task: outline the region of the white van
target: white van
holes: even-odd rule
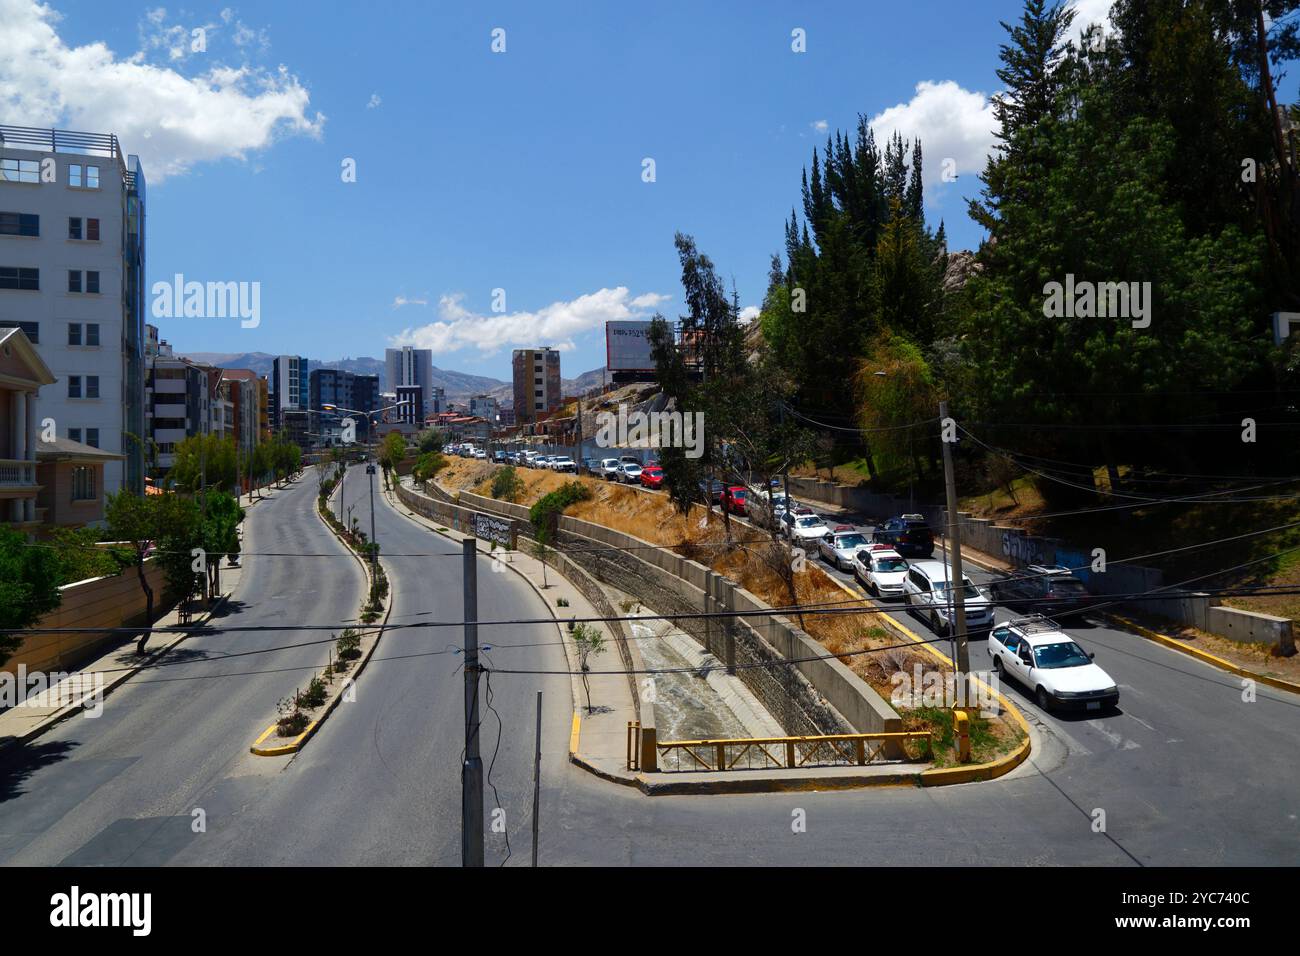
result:
[[[924,619],[936,634],[951,633],[950,604],[953,598],[946,592],[952,577],[952,567],[939,560],[910,561],[903,588],[903,596],[909,612]],[[967,633],[990,630],[993,623],[993,603],[963,574],[962,585]]]

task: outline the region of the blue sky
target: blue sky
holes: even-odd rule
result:
[[[851,127],[859,113],[924,139],[930,220],[945,219],[952,248],[972,247],[980,236],[963,212],[989,141],[986,96],[995,91],[999,20],[1018,17],[1021,2],[689,3],[340,4],[268,2],[246,7],[200,4],[172,8],[50,0],[59,17],[39,14],[30,0],[0,0],[1,53],[22,61],[31,92],[0,102],[0,122],[119,132],[126,150],[141,153],[149,179],[148,278],[261,282],[261,324],[253,329],[223,318],[161,319],[162,334],[181,351],[292,352],[322,359],[376,354],[399,340],[435,347],[435,365],[508,379],[511,347],[562,344],[567,377],[604,363],[603,319],[676,314],[682,305],[672,233],[688,231],[737,286],[743,307],[761,301],[770,255],[781,248],[783,220],[798,201],[800,171],[831,129]],[[961,179],[936,183],[942,156],[954,157]],[[806,30],[807,53],[791,51],[793,29]],[[493,28],[505,29],[505,53],[491,51]],[[656,182],[642,182],[642,160],[654,159]],[[207,50],[191,51],[194,28],[204,28]],[[356,162],[356,182],[341,181],[346,158]],[[504,289],[504,312],[493,312],[493,289]],[[1082,0],[1088,11],[1107,8],[1107,0]]]

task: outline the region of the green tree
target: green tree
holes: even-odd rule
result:
[[[208,434],[189,436],[176,445],[174,463],[168,475],[176,489],[190,493],[197,492],[204,487],[210,490],[232,490],[236,487],[238,458],[234,439]]]
[[[145,562],[155,551],[169,589],[182,600],[193,592],[195,581],[193,549],[202,545],[198,507],[193,501],[174,493],[137,496],[126,490],[107,496],[105,513],[110,538],[130,544],[139,582],[146,601],[145,623],[147,629],[155,621],[155,595],[145,574]],[[138,640],[137,653],[143,653],[150,633],[146,628]]]
[[[497,499],[501,499],[514,503],[522,493],[524,488],[524,483],[513,466],[506,465],[494,475],[491,490],[492,496]]]
[[[64,583],[60,575],[59,558],[53,549],[28,544],[25,535],[0,525],[0,665],[4,664],[21,646],[24,638],[7,632],[32,627],[46,614],[58,607],[61,601],[59,586]]]

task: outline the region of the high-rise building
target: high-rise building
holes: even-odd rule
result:
[[[273,362],[271,387],[272,395],[272,428],[279,428],[283,422],[282,413],[286,411],[307,411],[310,393],[307,357],[280,355]]]
[[[424,410],[431,409],[434,404],[434,387],[432,381],[432,350],[420,349],[409,346],[385,349],[386,388],[395,394],[399,386],[421,386]]]
[[[337,369],[316,369],[309,373],[309,407],[319,411],[329,405],[358,412],[370,412],[379,408],[379,380],[377,375],[365,375]],[[322,424],[339,425],[345,417],[353,417],[358,441],[368,440],[368,419],[364,416],[348,415],[345,411],[336,414],[322,415]]]
[[[41,389],[34,408],[38,421],[52,419],[59,437],[96,434],[101,449],[125,455],[107,460],[104,471],[104,493],[126,488],[144,493],[144,351],[145,179],[137,157],[124,156],[115,135],[0,126],[0,326],[22,328],[57,381]]]
[[[534,421],[559,407],[561,402],[560,353],[555,349],[545,347],[536,349],[513,350],[513,390],[516,421],[521,424]]]

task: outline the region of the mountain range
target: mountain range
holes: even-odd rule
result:
[[[433,367],[432,372],[432,384],[445,390],[448,400],[462,401],[474,395],[488,394],[504,402],[512,399],[512,383],[495,378]],[[184,355],[193,361],[222,368],[247,368],[260,376],[270,377],[275,355],[261,352],[229,353],[189,352]],[[371,357],[345,358],[335,360],[308,359],[309,371],[321,368],[331,368],[379,377],[381,391],[388,391],[384,360]],[[562,387],[565,395],[580,394],[604,381],[605,369],[601,367],[583,373],[574,379],[562,379]]]

